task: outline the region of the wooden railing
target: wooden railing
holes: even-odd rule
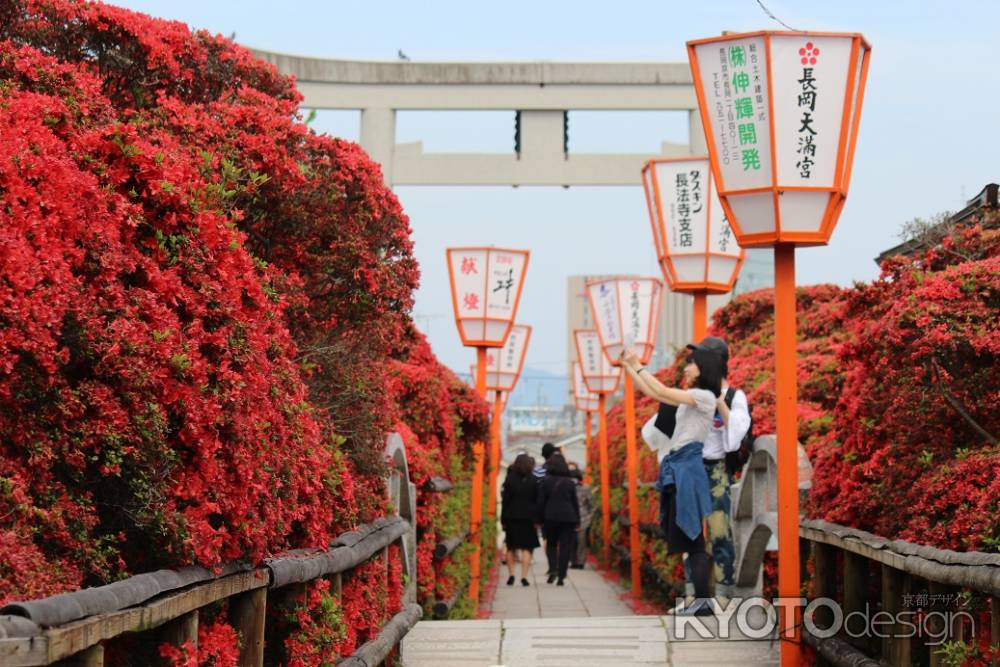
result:
[[[891,540],[859,530],[823,521],[801,519],[800,524],[800,552],[803,577],[807,576],[806,561],[813,558],[814,598],[828,598],[840,604],[845,617],[853,612],[866,612],[869,619],[883,610],[895,619],[903,611],[943,611],[929,602],[967,600],[976,595],[989,600],[991,644],[1000,644],[1000,555],[975,552],[961,553],[898,540]],[[762,567],[765,551],[776,549],[776,449],[773,435],[757,437],[753,454],[733,490],[733,523],[737,560],[737,596],[761,595]],[[923,637],[906,636],[909,628],[897,622],[879,628],[887,636],[876,641],[841,636],[822,639],[803,631],[803,639],[815,647],[826,664],[855,667],[890,665],[942,665],[942,653]],[[800,445],[799,452],[799,487],[802,494],[811,486],[811,468]],[[962,640],[965,624],[956,623],[954,628],[930,628],[937,641],[944,639]],[[818,626],[826,629],[832,619],[821,616],[826,610],[819,608]]]
[[[471,527],[464,527],[456,534],[437,543],[433,552],[433,560],[439,563],[452,555],[454,551],[467,541],[471,535]],[[436,599],[432,606],[433,617],[439,620],[447,618],[454,606],[466,591],[465,586],[460,585],[448,599]],[[450,493],[454,488],[453,483],[444,478],[432,477],[424,486],[425,491],[440,493]]]
[[[885,664],[904,666],[921,664],[935,666],[943,664],[940,642],[951,640],[964,641],[972,623],[978,623],[978,615],[972,602],[977,598],[988,600],[990,628],[976,627],[976,633],[989,632],[991,645],[1000,644],[1000,553],[958,552],[884,538],[863,531],[818,520],[803,520],[799,526],[803,555],[812,554],[815,574],[814,597],[835,599],[842,607],[844,616],[856,612],[866,612],[869,619],[879,612],[889,612],[884,618],[900,620],[881,626],[881,639],[822,640],[805,633],[804,638],[815,646],[827,664],[857,666],[877,663],[869,658],[878,658]],[[903,612],[933,612],[926,617],[930,637],[920,637],[905,624],[917,622],[917,616],[900,617]],[[817,622],[822,627],[829,627],[830,617]]]
[[[260,568],[230,562],[215,572],[197,566],[142,574],[104,586],[8,605],[0,610],[0,666],[14,667],[57,664],[96,667],[104,665],[104,643],[128,633],[142,633],[158,644],[168,643],[179,647],[188,641],[197,644],[199,611],[222,601],[228,601],[229,621],[240,636],[240,667],[261,667],[264,657],[267,607],[301,594],[306,583],[323,578],[331,580],[333,594],[339,597],[344,577],[372,558],[381,558],[389,567],[390,546],[399,544],[403,571],[411,581],[404,595],[403,609],[387,622],[376,638],[361,646],[339,665],[372,667],[382,662],[422,615],[422,608],[415,603],[415,535],[413,529],[415,490],[410,480],[401,438],[392,436],[386,450],[393,469],[387,484],[391,500],[399,512],[339,536],[328,549],[302,549],[265,561]]]

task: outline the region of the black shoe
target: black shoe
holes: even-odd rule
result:
[[[515,582],[515,577],[513,576],[509,576],[507,580],[507,585],[509,586],[513,586]]]
[[[563,586],[565,585],[564,580],[565,582],[564,578],[559,578],[557,584],[557,586]]]
[[[547,582],[548,584],[552,584],[556,579],[556,575],[552,574],[550,574],[547,578]]]
[[[521,581],[522,586],[526,587],[530,586],[530,582],[526,578],[522,578]]]

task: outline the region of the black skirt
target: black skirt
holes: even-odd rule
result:
[[[512,520],[505,523],[505,543],[508,549],[513,550],[532,550],[539,547],[540,544],[534,522],[530,520]]]
[[[688,553],[698,553],[706,550],[704,535],[700,533],[694,541],[676,524],[676,486],[670,485],[661,491],[660,518],[664,539],[666,540],[669,554]]]

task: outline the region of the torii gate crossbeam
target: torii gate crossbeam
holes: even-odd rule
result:
[[[674,157],[707,152],[690,73],[687,63],[617,63],[479,62],[475,63],[377,62],[331,60],[257,51],[254,55],[277,66],[281,73],[295,75],[307,109],[352,109],[361,111],[361,144],[381,166],[390,185],[488,185],[525,186],[640,185],[641,166],[651,157]],[[653,110],[686,111],[689,119],[689,144],[662,143],[661,154],[574,154],[566,151],[566,113],[575,110]],[[508,154],[424,153],[421,143],[395,143],[396,110],[512,110],[518,114],[518,150]]]

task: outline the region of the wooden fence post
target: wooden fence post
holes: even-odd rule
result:
[[[190,641],[197,650],[198,642],[199,610],[195,609],[174,619],[162,625],[158,632],[158,644],[168,643],[179,648]]]
[[[815,598],[828,598],[832,600],[837,600],[837,585],[839,578],[837,570],[837,549],[831,545],[818,542],[813,542],[812,546],[814,561],[815,583],[814,592]],[[829,628],[833,623],[833,611],[825,606],[817,609],[816,620],[818,627]]]
[[[851,613],[856,612],[864,613],[868,590],[869,568],[867,559],[851,552],[844,551],[844,574],[843,578],[844,594],[844,621],[846,630],[848,617]],[[848,636],[848,642],[860,648],[867,647],[868,642],[864,636],[854,637]]]
[[[882,610],[892,615],[895,619],[903,610],[903,597],[910,594],[911,584],[910,577],[903,572],[886,564],[882,564],[882,584],[881,588]],[[895,666],[908,667],[912,661],[910,638],[901,636],[903,628],[900,623],[894,621],[888,636],[881,638],[882,652],[882,658]]]
[[[239,667],[262,667],[264,654],[264,633],[267,597],[267,589],[262,587],[237,595],[230,599],[230,607],[229,614],[231,623],[240,636],[240,654],[238,663]]]

